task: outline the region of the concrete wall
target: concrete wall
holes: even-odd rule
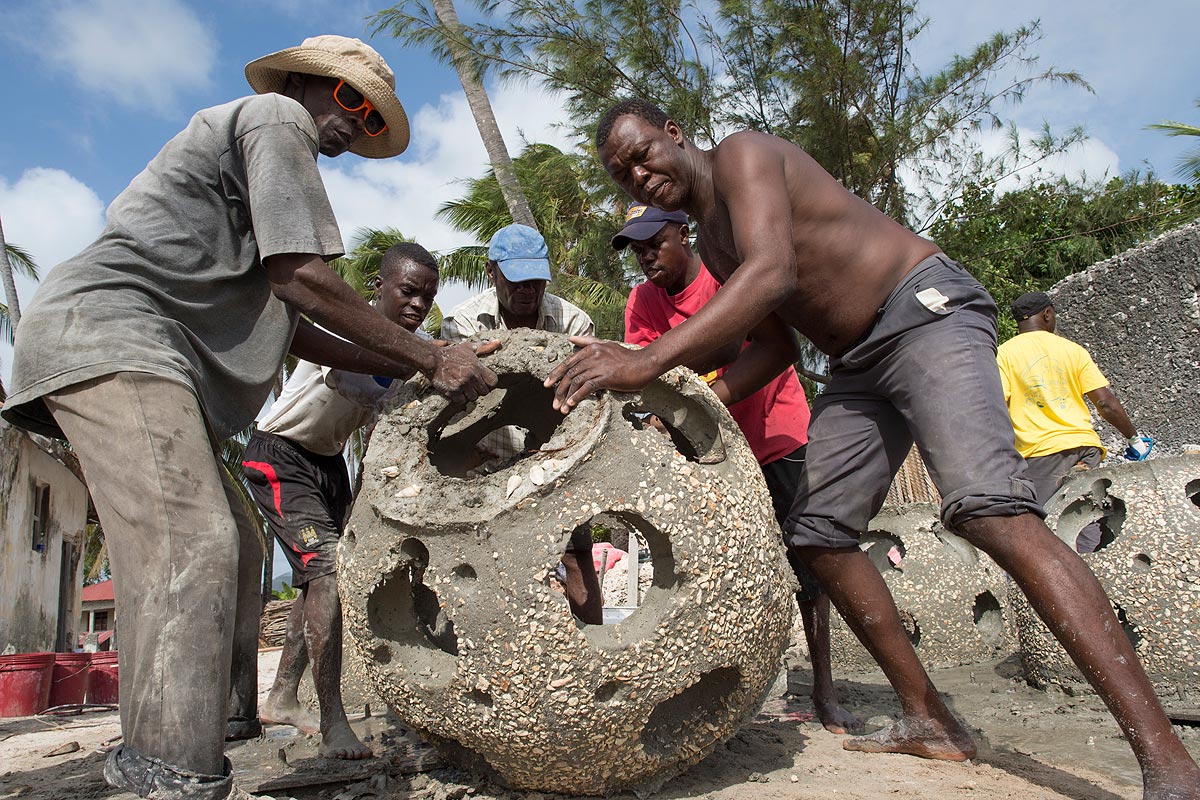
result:
[[[81,545],[86,524],[87,488],[64,466],[37,446],[28,436],[0,421],[0,652],[11,646],[17,653],[54,650],[60,609],[60,580],[64,540],[75,543],[74,564],[70,565],[72,581],[65,608],[61,609],[68,621],[68,642],[73,643],[78,634],[81,609],[82,568]],[[44,549],[40,552],[33,549],[31,536],[35,484],[39,482],[50,486],[50,520]]]
[[[1066,278],[1050,290],[1058,316],[1058,332],[1088,349],[1130,415],[1136,427],[1156,439],[1156,454],[1177,455],[1185,443],[1200,444],[1200,223],[1192,223]],[[1111,455],[1119,457],[1125,446],[1118,432],[1099,418],[1095,425]]]

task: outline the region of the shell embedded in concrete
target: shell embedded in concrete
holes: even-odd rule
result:
[[[1081,556],[1100,581],[1160,698],[1168,705],[1200,706],[1200,577],[1200,456],[1180,456],[1087,471],[1070,478],[1047,505],[1047,526],[1072,547],[1080,531],[1089,523],[1100,522],[1100,549]],[[1017,590],[1010,593],[1027,675],[1037,685],[1055,685],[1072,690],[1086,690],[1085,682],[1064,651]]]
[[[1006,603],[1006,577],[992,560],[961,538],[945,530],[940,523],[937,505],[917,503],[897,508],[886,508],[872,520],[860,544],[881,573],[893,596],[908,635],[922,661],[928,668],[986,662],[1012,650],[1014,643]],[[842,620],[835,614],[831,619],[831,652],[835,670],[866,671],[877,669],[877,664]]]
[[[575,350],[564,336],[536,331],[499,332],[504,347],[484,360],[499,375],[499,388],[459,414],[436,394],[411,385],[378,423],[364,466],[363,486],[339,551],[339,583],[349,635],[361,651],[376,689],[398,714],[459,764],[494,774],[515,788],[574,794],[605,794],[625,788],[650,789],[705,756],[756,710],[777,674],[791,627],[794,587],[760,469],[739,431],[711,391],[685,370],[673,370],[638,394],[609,393],[586,400],[565,418],[551,408],[552,392],[541,385],[551,369]],[[638,530],[651,547],[654,582],[637,611],[617,625],[579,626],[550,580],[573,529],[599,515],[615,515]],[[480,476],[469,469],[478,439],[505,424],[529,429],[526,455]],[[651,411],[671,428],[671,439],[644,424],[637,414]]]

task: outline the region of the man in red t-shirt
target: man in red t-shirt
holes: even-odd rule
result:
[[[625,311],[625,342],[645,346],[691,316],[715,294],[720,286],[691,248],[686,214],[637,204],[628,210],[625,227],[611,240],[615,249],[631,248],[648,281],[632,289]],[[747,385],[755,388],[770,379],[765,386],[737,401],[734,389],[724,380],[725,368],[738,359],[740,348],[735,345],[688,366],[704,378],[725,404],[745,436],[762,469],[771,497],[777,520],[781,525],[791,507],[804,463],[810,410],[792,364],[740,365],[745,376],[749,365],[760,380],[751,379]],[[797,594],[814,674],[813,704],[824,727],[834,733],[857,732],[863,724],[839,705],[831,674],[829,623],[830,601],[815,578],[789,550],[788,559],[801,585]]]

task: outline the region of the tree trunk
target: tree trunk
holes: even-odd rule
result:
[[[3,233],[2,222],[0,222],[0,281],[2,281],[7,306],[12,329],[14,333],[20,321],[20,312],[19,299],[17,294],[12,266],[8,254],[6,241]]]
[[[438,19],[444,29],[452,59],[507,205],[514,222],[537,228],[531,209],[514,172],[511,160],[494,115],[490,101],[471,56],[461,39],[462,31],[452,0],[433,0],[432,4]]]

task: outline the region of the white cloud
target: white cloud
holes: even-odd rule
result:
[[[426,105],[410,113],[412,136],[410,149],[399,158],[379,161],[344,157],[334,160],[322,160],[322,175],[347,248],[358,227],[395,228],[434,252],[479,243],[471,236],[434,217],[440,205],[460,197],[466,192],[461,180],[483,175],[489,162],[472,115],[463,94],[442,95],[436,106]],[[527,142],[551,143],[565,150],[573,149],[570,137],[556,124],[567,116],[560,98],[535,87],[508,85],[490,89],[493,108],[510,153],[517,156]],[[445,282],[436,300],[445,313],[471,295],[462,283]]]
[[[23,173],[14,184],[0,178],[0,207],[6,240],[20,246],[35,258],[43,275],[56,264],[76,254],[97,237],[104,224],[104,204],[93,190],[66,172],[58,169],[32,168]]]
[[[0,176],[0,212],[6,241],[22,248],[33,257],[43,278],[55,265],[79,252],[96,238],[104,225],[104,204],[92,189],[62,170],[43,168],[28,169],[16,182],[10,183]],[[17,274],[16,279],[18,294],[23,307],[27,306],[36,289],[36,282]],[[0,342],[0,360],[6,384],[11,362],[11,349],[6,342]]]
[[[348,244],[357,227],[395,228],[432,250],[441,251],[477,242],[434,216],[443,203],[461,197],[465,190],[461,180],[483,175],[489,161],[465,98],[460,94],[442,95],[436,106],[426,105],[411,114],[412,138],[409,151],[399,158],[379,161],[345,158],[322,162],[322,173],[343,237]],[[527,142],[545,142],[571,150],[571,139],[555,124],[566,116],[560,98],[535,88],[504,86],[491,91],[494,110],[510,153],[517,155]]]
[[[52,65],[68,73],[82,88],[96,92],[130,107],[144,107],[168,113],[174,109],[177,93],[207,89],[212,83],[211,74],[216,60],[217,40],[194,12],[179,0],[68,0],[57,5],[36,25],[26,29],[38,32],[28,44]]]
[[[997,195],[1012,191],[1031,182],[1052,181],[1062,176],[1074,182],[1092,182],[1105,180],[1119,175],[1119,157],[1113,148],[1099,138],[1089,138],[1062,153],[1031,163],[999,180],[996,185]],[[908,163],[900,168],[900,179],[915,192],[929,192],[936,201],[934,211],[947,200],[955,182],[943,170],[939,178],[927,174],[924,178]],[[1000,128],[962,137],[960,146],[971,152],[978,152],[985,161],[1000,156],[1010,147],[1009,132]],[[935,221],[936,214],[922,204],[913,209],[918,228],[924,230]],[[1041,132],[1018,127],[1017,132],[1022,143],[1023,151],[1031,156],[1035,151],[1031,143]],[[935,183],[944,180],[944,188],[929,185],[931,180]]]
[[[1117,153],[1103,141],[1095,138],[1089,138],[1063,153],[1057,154],[1017,172],[998,183],[997,188],[1000,193],[1018,188],[1022,182],[1043,177],[1049,181],[1061,176],[1073,181],[1095,181],[1114,177],[1119,174],[1119,159]],[[987,156],[999,154],[1008,144],[1004,132],[990,131],[981,137],[979,148]],[[1023,143],[1027,143],[1033,139],[1037,132],[1018,128]]]

